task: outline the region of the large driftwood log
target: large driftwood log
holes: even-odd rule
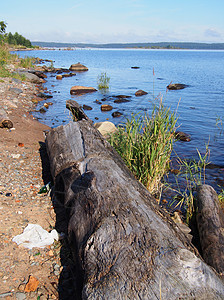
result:
[[[218,197],[215,191],[211,186],[207,185],[202,185],[197,187],[197,202],[196,200],[197,213],[196,215],[197,225],[199,233],[203,259],[210,265],[216,269],[219,274],[224,276],[224,215],[219,202]]]
[[[81,285],[79,297],[83,299],[199,299],[224,299],[224,284],[215,271],[204,263],[178,227],[160,208],[143,185],[136,180],[126,167],[119,156],[88,120],[81,120],[51,130],[47,136],[46,141],[51,167],[51,171],[55,181],[55,188],[54,201],[60,201],[65,208],[68,220],[68,232],[74,252],[74,257],[79,265],[79,273]]]

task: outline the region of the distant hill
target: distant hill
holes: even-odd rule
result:
[[[114,48],[118,49],[118,48],[122,49],[129,48],[140,48],[161,49],[159,48],[166,49],[189,49],[212,50],[224,50],[224,43],[204,43],[182,42],[170,42],[148,43],[117,43],[101,44],[97,44],[75,43],[68,43],[46,42],[32,42],[32,46],[37,46],[51,48],[74,48],[72,47],[79,48]]]

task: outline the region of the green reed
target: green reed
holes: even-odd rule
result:
[[[132,115],[130,119],[127,119],[123,126],[118,127],[118,131],[109,137],[109,141],[121,156],[130,170],[131,170],[137,179],[144,184],[149,191],[153,194],[157,193],[160,187],[161,179],[166,171],[169,169],[170,157],[173,147],[175,127],[177,119],[175,113],[172,113],[169,108],[165,107],[160,99],[159,106],[154,106],[151,117],[145,114],[144,116]]]
[[[98,89],[100,90],[107,91],[109,88],[110,77],[107,76],[106,72],[102,72],[101,75],[99,75],[97,79]]]
[[[206,167],[209,163],[209,159],[210,153],[208,143],[206,146],[206,151],[204,155],[201,154],[197,148],[198,159],[182,159],[177,156],[178,168],[178,172],[175,176],[176,181],[174,190],[176,194],[173,199],[175,200],[169,204],[172,206],[176,203],[176,207],[184,207],[186,211],[186,223],[190,224],[189,222],[194,213],[194,193],[198,185],[205,184]],[[180,184],[178,183],[184,180],[184,189],[180,188]],[[168,190],[170,187],[168,183]]]

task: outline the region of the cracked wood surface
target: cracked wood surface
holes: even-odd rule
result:
[[[159,206],[142,184],[138,182],[126,167],[120,157],[88,120],[81,120],[50,130],[46,140],[52,175],[55,179],[55,185],[54,200],[64,206],[68,227],[68,232],[76,261],[78,265],[77,270],[80,279],[77,285],[77,293],[80,299],[203,299],[224,299],[224,286],[222,281],[214,270],[205,264],[179,228]]]

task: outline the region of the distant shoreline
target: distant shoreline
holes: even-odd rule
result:
[[[31,43],[33,46],[37,46],[41,48],[65,48],[73,50],[73,48],[85,48],[118,49],[175,49],[179,50],[183,49],[188,50],[224,50],[224,43],[204,43],[182,42],[170,42],[148,43],[120,43],[98,44],[76,43],[67,43],[47,42],[43,42],[35,41]]]

